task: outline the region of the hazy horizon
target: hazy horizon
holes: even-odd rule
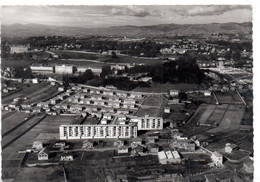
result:
[[[23,25],[30,24],[34,24],[56,26],[76,27],[87,28],[105,28],[119,26],[148,26],[164,24],[201,24],[224,23],[239,23],[252,22],[252,7],[248,5],[193,5],[195,6],[187,5],[180,5],[160,6],[156,5],[152,6],[110,6],[104,5],[106,6],[2,6],[2,25],[23,24]]]

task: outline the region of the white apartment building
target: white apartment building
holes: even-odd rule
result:
[[[161,117],[154,117],[144,116],[146,117],[141,117],[130,120],[133,122],[137,122],[138,124],[137,123],[138,127],[138,130],[154,130],[163,129],[163,118]]]
[[[72,139],[82,139],[101,138],[133,138],[137,137],[137,126],[135,125],[61,125],[59,128],[60,134],[60,138],[61,140]]]

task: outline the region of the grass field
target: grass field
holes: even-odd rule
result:
[[[53,50],[55,51],[50,51],[58,55],[60,57],[58,58],[69,59],[89,59],[93,60],[97,59],[97,55],[88,53],[87,52],[79,51],[62,50],[61,50]]]
[[[157,117],[162,114],[162,111],[165,106],[167,103],[164,97],[162,96],[158,96],[154,95],[156,96],[150,96],[146,97],[140,108],[135,115],[138,116],[143,116],[148,115],[153,117]]]
[[[127,63],[144,64],[150,64],[150,65],[154,64],[163,63],[163,60],[159,59],[155,59],[141,58],[136,58],[128,56],[120,56],[119,54],[118,58],[113,58],[113,59],[109,56],[105,56],[101,58],[97,59],[98,60],[102,61],[102,62],[119,63]]]
[[[207,132],[214,133],[222,132],[226,131],[226,132],[238,129],[239,128],[241,124],[241,120],[242,120],[244,114],[245,108],[243,105],[228,105],[228,106],[220,122],[218,127],[213,129]]]
[[[21,67],[25,67],[31,65],[31,64],[40,62],[43,60],[31,60],[27,59],[29,60],[25,59],[27,60],[13,59],[1,58],[1,67],[2,69],[8,67],[14,67],[12,68],[23,66]]]
[[[231,131],[240,127],[241,123],[244,113],[245,107],[242,105],[230,105],[226,104],[220,105],[212,105],[202,104],[190,120],[190,122],[195,122],[198,124],[203,125],[214,126],[218,126],[208,131],[210,133],[226,132]]]

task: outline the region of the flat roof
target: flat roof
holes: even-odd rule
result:
[[[178,152],[176,151],[172,151],[172,155],[173,155],[175,159],[180,159],[180,156]]]
[[[158,152],[158,158],[161,159],[167,159],[167,157],[164,151],[160,151],[162,152]]]
[[[173,159],[173,155],[172,155],[171,151],[167,151],[165,152],[166,154],[168,159]]]

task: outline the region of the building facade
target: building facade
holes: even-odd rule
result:
[[[31,65],[30,68],[32,71],[32,72],[39,73],[53,73],[54,71],[54,67],[53,66],[49,66],[37,65]]]
[[[29,46],[19,45],[13,45],[15,46],[10,46],[10,52],[11,54],[18,53],[28,52],[29,48]]]
[[[76,68],[75,66],[69,65],[56,65],[55,68],[55,73],[60,74],[73,74],[75,72]]]
[[[138,126],[138,130],[154,130],[163,129],[163,118],[161,117],[152,117],[147,116],[143,117],[140,117],[136,119],[131,120],[134,122],[135,122],[139,123],[137,124]]]
[[[61,140],[72,139],[82,139],[101,138],[133,138],[137,137],[137,126],[135,125],[62,125],[59,127],[60,133],[60,138]]]

